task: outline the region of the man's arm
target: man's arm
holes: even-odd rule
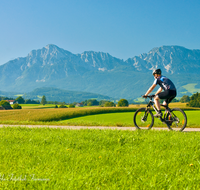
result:
[[[153,84],[148,90],[145,94],[145,96],[146,96],[152,92],[156,86],[156,84]]]

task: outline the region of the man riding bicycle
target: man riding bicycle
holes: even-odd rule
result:
[[[153,85],[151,86],[143,97],[145,98],[145,96],[146,96],[152,92],[156,86],[158,84],[160,87],[155,94],[154,101],[156,106],[158,110],[158,113],[157,113],[153,116],[158,117],[162,116],[162,112],[161,111],[159,99],[165,99],[163,103],[163,105],[167,105],[175,98],[177,93],[176,92],[176,88],[172,81],[166,77],[161,75],[161,69],[155,69],[153,72],[154,77],[155,79]],[[163,92],[161,91],[164,90]]]

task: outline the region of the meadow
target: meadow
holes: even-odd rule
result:
[[[124,130],[111,130],[89,129],[73,130],[48,128],[2,127],[0,130],[0,189],[89,189],[176,189],[199,189],[200,171],[200,134],[197,132],[185,132],[145,130],[138,130],[134,131]],[[0,123],[5,124],[31,124],[54,125],[121,126],[133,126],[132,118],[135,110],[144,105],[136,105],[125,108],[110,108],[92,107],[55,109],[53,105],[25,105],[22,110],[0,110]],[[188,117],[188,127],[199,127],[199,109],[186,108],[185,104],[175,103],[173,107],[182,107],[185,111]],[[162,126],[158,119],[154,126]]]
[[[0,188],[3,189],[102,189],[183,189],[200,189],[200,134],[197,132],[191,132],[157,131],[153,130],[147,131],[140,130],[134,131],[108,130],[101,130],[97,129],[93,130],[74,130],[43,128],[14,128],[9,127],[5,128],[0,128],[0,144],[1,148],[0,157]]]

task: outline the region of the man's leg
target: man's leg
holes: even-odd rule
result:
[[[163,103],[163,105],[167,106],[167,101],[166,99]]]
[[[158,113],[157,113],[153,116],[158,117],[162,116],[162,112],[161,111],[159,99],[158,95],[156,95],[154,99],[155,104],[158,111]]]
[[[160,105],[159,98],[157,94],[154,99],[155,104],[157,109],[159,110],[157,111],[161,110]]]

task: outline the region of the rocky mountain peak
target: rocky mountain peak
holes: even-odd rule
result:
[[[153,69],[160,68],[164,74],[170,75],[170,77],[174,77],[175,83],[178,83],[178,88],[181,88],[181,92],[186,93],[183,86],[192,83],[200,81],[199,77],[200,69],[200,50],[191,50],[178,46],[165,46],[154,48],[148,52],[128,59],[125,61],[114,57],[107,53],[102,52],[86,51],[81,54],[74,54],[55,45],[50,44],[41,49],[31,51],[26,57],[10,61],[5,64],[0,66],[0,74],[1,90],[24,91],[24,92],[31,91],[39,87],[58,87],[63,89],[92,92],[103,94],[113,97],[132,96],[135,94],[143,94],[139,91],[146,89],[147,82],[152,79],[151,73]],[[195,79],[190,76],[198,76]]]
[[[161,46],[163,47],[154,48],[147,53],[145,53],[127,60],[128,63],[133,65],[138,71],[144,71],[145,69],[150,70],[157,69],[155,68],[160,68],[166,73],[174,74],[175,73],[177,74],[189,72],[194,72],[194,66],[199,72],[200,70],[200,50],[190,50],[180,46]]]

